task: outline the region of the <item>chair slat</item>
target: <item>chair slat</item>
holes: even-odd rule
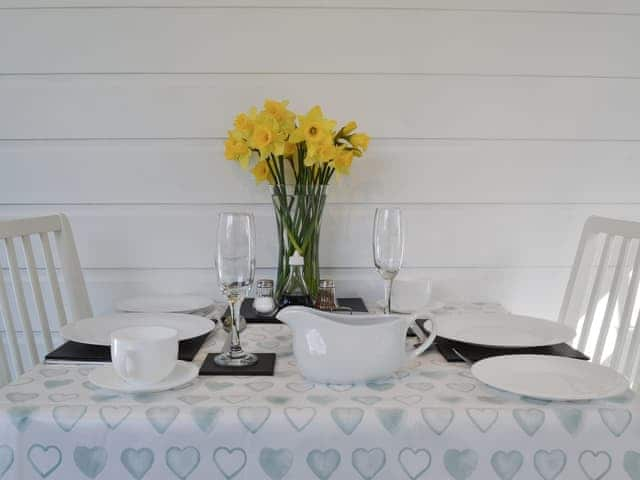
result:
[[[9,367],[8,359],[5,352],[4,343],[0,336],[0,385],[3,385],[7,383],[11,380],[11,373]]]
[[[585,294],[593,262],[597,251],[598,241],[597,235],[594,235],[589,231],[588,226],[593,220],[589,219],[581,235],[577,250],[575,255],[570,277],[568,282],[558,318],[559,322],[573,327],[577,327],[581,313],[585,300]]]
[[[59,323],[60,327],[67,324],[67,318],[60,287],[56,272],[50,241],[47,233],[40,233],[40,238],[44,254],[48,277],[54,300]]]
[[[613,237],[610,235],[606,235],[604,244],[591,293],[586,313],[578,346],[579,350],[584,351],[588,340],[589,335],[593,322],[595,311],[597,307],[599,299],[601,298],[601,293],[604,274],[608,261]]]
[[[4,238],[13,286],[16,303],[20,316],[22,322],[23,330],[31,360],[34,365],[38,363],[38,354],[34,339],[33,331],[22,284],[22,278],[18,267],[15,247],[12,238]]]
[[[605,344],[609,331],[614,310],[616,306],[620,289],[621,283],[627,260],[628,249],[630,241],[630,238],[623,238],[621,246],[618,255],[618,259],[615,270],[603,319],[598,336],[594,354],[593,355],[593,362],[601,363]]]
[[[53,349],[51,333],[39,278],[35,262],[32,244],[30,236],[26,235],[21,237],[24,254],[26,262],[33,295],[37,311],[44,343],[47,353]]]
[[[631,276],[621,317],[619,330],[611,359],[610,366],[618,371],[624,357],[625,348],[632,316],[637,297],[638,287],[640,283],[640,245],[639,243],[636,253]],[[627,357],[631,353],[628,349]]]
[[[9,346],[12,356],[14,371],[18,376],[24,372],[24,367],[17,339],[13,317],[13,315],[9,306],[9,299],[5,285],[4,275],[0,269],[0,307],[6,330]]]

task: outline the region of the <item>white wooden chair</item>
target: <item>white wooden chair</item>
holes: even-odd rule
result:
[[[39,217],[0,221],[0,244],[4,246],[9,273],[9,283],[12,287],[15,301],[13,310],[9,298],[4,270],[0,269],[0,316],[3,320],[8,344],[14,369],[10,369],[2,340],[0,343],[0,385],[9,381],[14,377],[24,372],[24,362],[19,346],[17,332],[22,329],[31,364],[38,364],[41,358],[37,348],[27,299],[25,295],[21,265],[26,268],[33,298],[33,303],[38,319],[44,346],[47,352],[53,348],[53,344],[50,324],[33,247],[32,237],[39,238],[51,294],[53,298],[59,326],[65,325],[68,321],[92,316],[92,311],[83,276],[70,224],[66,216],[61,214]],[[50,233],[54,237],[69,313],[66,313],[50,239]],[[24,262],[20,262],[16,250],[16,242],[20,238]],[[14,317],[20,317],[21,329],[17,327]]]
[[[592,216],[585,222],[559,315],[559,322],[577,327],[576,348],[589,354],[594,362],[606,364],[624,374],[637,387],[640,382],[640,372],[638,368],[640,340],[640,317],[638,297],[638,288],[640,280],[640,223]]]

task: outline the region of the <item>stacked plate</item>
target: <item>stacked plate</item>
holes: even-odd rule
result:
[[[629,382],[613,369],[586,361],[558,356],[521,354],[515,355],[500,355],[500,349],[522,349],[562,344],[572,342],[576,332],[568,326],[538,318],[502,313],[456,313],[436,315],[434,319],[438,337],[483,347],[497,351],[497,355],[474,363],[471,369],[472,373],[477,379],[490,386],[517,394],[541,399],[567,401],[606,398],[624,393],[628,388]]]
[[[204,315],[211,311],[214,305],[210,298],[192,295],[169,295],[165,296],[141,296],[119,301],[116,305],[117,310],[121,312],[136,313],[168,313],[199,314]]]
[[[102,315],[76,321],[62,327],[60,332],[63,338],[78,345],[79,356],[77,360],[82,361],[81,357],[85,349],[91,350],[90,346],[110,347],[112,332],[123,328],[159,326],[177,330],[178,341],[188,343],[198,342],[190,347],[194,354],[204,340],[204,336],[214,329],[215,323],[206,316],[213,309],[213,302],[206,297],[192,296],[148,296],[133,298],[119,302],[116,307],[121,313]],[[159,391],[175,388],[189,382],[198,375],[198,367],[190,362],[178,361],[175,369],[168,377],[158,384],[143,386],[134,386],[127,383],[116,374],[111,364],[92,370],[89,379],[96,385],[103,388],[130,393]]]

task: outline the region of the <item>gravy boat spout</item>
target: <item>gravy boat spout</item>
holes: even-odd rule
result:
[[[305,307],[292,306],[279,311],[276,317],[291,328],[293,335],[293,350],[298,367],[306,378],[317,383],[348,384],[367,381],[387,376],[401,368],[412,358],[422,353],[432,344],[435,337],[435,326],[431,329],[432,333],[427,340],[414,350],[406,351],[406,332],[416,318],[408,315],[345,314],[329,313]]]

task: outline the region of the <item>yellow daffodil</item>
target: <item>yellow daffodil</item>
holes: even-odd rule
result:
[[[256,164],[252,170],[254,176],[257,184],[261,183],[266,180],[270,179],[270,173],[268,165],[266,160],[261,160]]]
[[[321,162],[326,163],[334,159],[336,155],[337,151],[335,146],[332,141],[330,141],[321,145],[317,150],[317,154]]]
[[[263,112],[256,119],[253,131],[249,143],[250,147],[254,148],[260,152],[260,159],[264,160],[270,155],[283,155],[285,142],[287,134],[280,129],[280,125],[275,118],[268,114]]]
[[[287,108],[289,102],[287,99],[280,102],[268,98],[264,103],[264,112],[272,116],[279,124],[281,129],[287,133],[291,133],[295,126],[295,114],[289,110]]]
[[[312,144],[318,145],[327,141],[331,137],[332,132],[336,125],[335,121],[325,118],[321,108],[315,105],[305,116],[298,116],[299,127],[293,132],[291,141],[296,142],[306,141],[307,145]]]
[[[241,113],[237,115],[234,121],[234,128],[241,133],[246,137],[250,136],[252,131],[257,114],[255,106],[247,113]]]
[[[330,164],[339,174],[346,175],[349,173],[353,158],[354,155],[353,150],[348,150],[344,148],[339,148],[334,159]]]
[[[361,133],[357,133],[359,134],[354,134],[349,137],[349,141],[354,147],[359,148],[363,152],[367,150],[369,144],[370,138],[367,134]]]
[[[354,121],[350,121],[341,130],[343,135],[349,135],[354,132],[357,128],[357,123]]]
[[[225,142],[225,157],[229,160],[238,161],[244,169],[248,168],[252,152],[249,147],[243,139],[240,133],[236,131],[229,131],[229,137]]]

